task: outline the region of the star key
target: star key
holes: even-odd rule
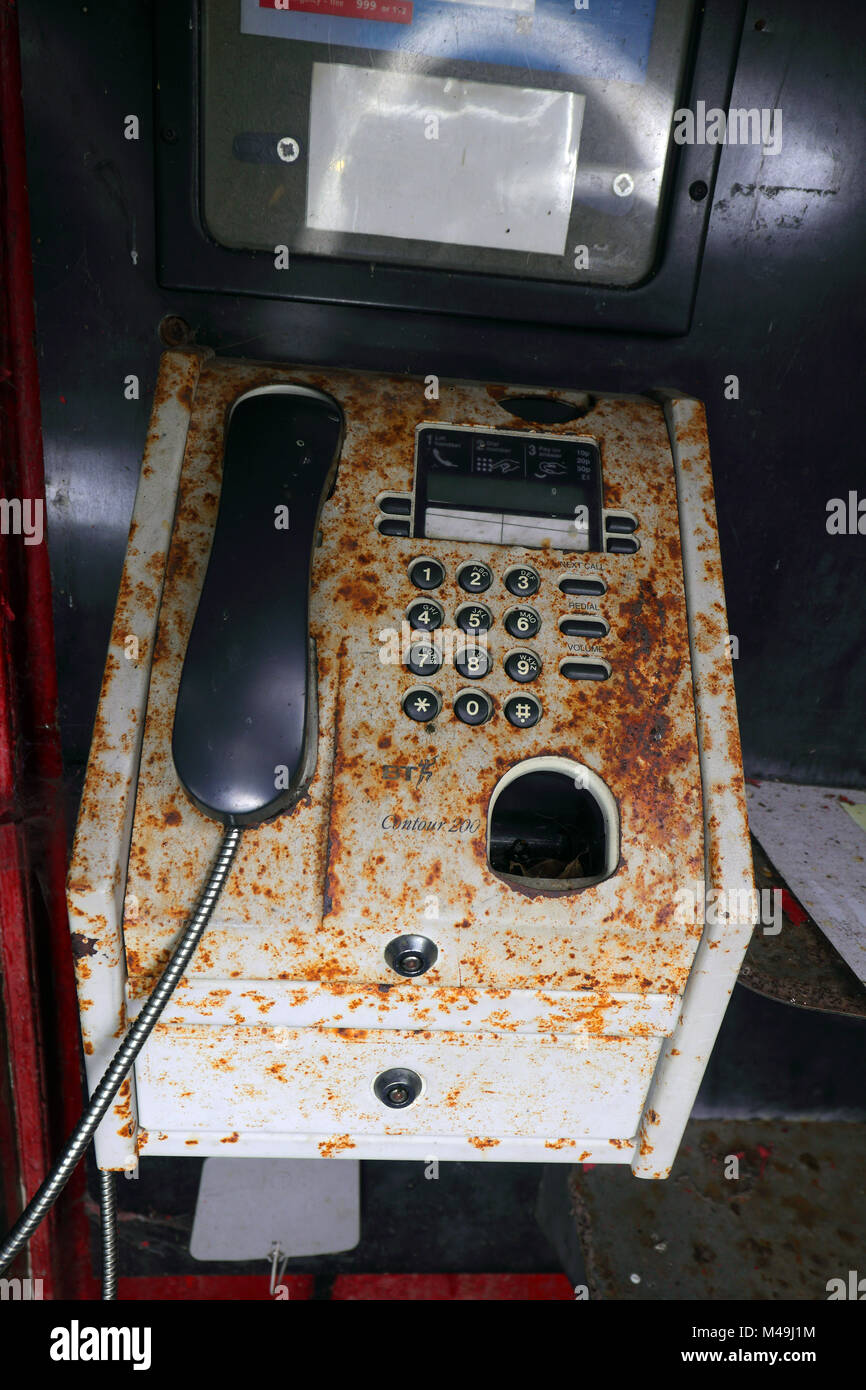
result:
[[[421,687],[408,691],[404,696],[402,702],[402,711],[410,718],[417,722],[429,722],[435,718],[439,712],[440,702],[438,695],[428,687]]]

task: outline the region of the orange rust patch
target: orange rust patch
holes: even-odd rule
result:
[[[353,1149],[357,1146],[351,1138],[346,1134],[325,1141],[321,1141],[317,1146],[322,1157],[327,1158],[333,1157],[338,1153]]]

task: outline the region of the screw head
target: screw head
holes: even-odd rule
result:
[[[298,141],[291,137],[282,137],[277,144],[277,153],[279,158],[283,161],[289,163],[296,161],[300,153],[300,147]]]
[[[397,1109],[408,1108],[420,1094],[423,1088],[422,1080],[418,1074],[408,1068],[390,1068],[376,1078],[373,1089],[377,1099],[388,1108]]]
[[[634,191],[635,185],[633,177],[626,172],[622,172],[615,177],[612,185],[614,193],[619,197],[629,197]]]
[[[385,960],[389,967],[397,973],[405,977],[415,977],[423,974],[434,965],[438,957],[438,949],[433,941],[421,935],[407,934],[394,939],[386,946],[384,954]]]

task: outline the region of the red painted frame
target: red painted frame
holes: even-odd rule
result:
[[[0,972],[2,976],[0,1043],[9,1084],[0,1098],[0,1140],[5,1158],[1,1182],[8,1221],[20,1211],[22,1190],[29,1196],[42,1181],[58,1148],[80,1114],[81,1086],[77,1013],[64,898],[66,860],[49,562],[46,544],[25,545],[22,537],[0,536]],[[0,193],[0,491],[6,496],[44,500],[42,449],[17,17],[14,0],[0,0],[0,161],[5,172]],[[74,1297],[86,1265],[87,1227],[82,1204],[85,1177],[80,1173],[17,1265],[42,1281],[46,1297]]]

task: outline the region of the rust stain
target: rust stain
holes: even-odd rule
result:
[[[324,1158],[330,1158],[341,1152],[353,1149],[357,1146],[347,1133],[340,1136],[336,1136],[329,1140],[319,1142],[317,1146],[320,1154]]]

